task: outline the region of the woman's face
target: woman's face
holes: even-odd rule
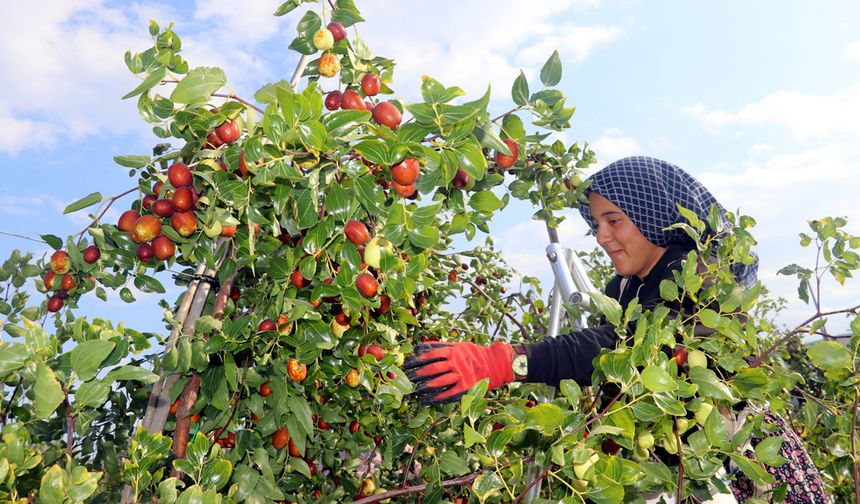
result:
[[[592,192],[588,198],[593,221],[596,231],[598,244],[607,252],[618,274],[625,276],[637,275],[641,280],[647,275],[662,256],[666,249],[655,245],[646,239],[631,219],[618,207],[602,195]]]

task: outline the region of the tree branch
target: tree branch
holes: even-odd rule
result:
[[[401,488],[405,488],[407,484],[408,480],[409,472],[413,463],[415,455],[418,450],[418,446],[423,442],[426,437],[434,427],[447,418],[441,417],[429,425],[417,442],[410,455],[410,459],[404,467],[404,477],[402,485],[401,483]]]
[[[531,339],[531,335],[527,328],[518,320],[511,314],[506,311],[508,310],[501,309],[502,314],[512,320],[516,324],[523,334],[527,339]],[[497,300],[489,296],[482,288],[472,281],[466,278],[465,281],[475,289],[483,296],[491,302],[493,303],[497,302]]]
[[[124,192],[109,198],[109,201],[107,205],[91,223],[87,225],[84,229],[79,232],[78,237],[78,243],[79,243],[87,229],[88,229],[100,221],[100,220],[113,204],[117,200],[122,197],[139,189],[137,186]]]

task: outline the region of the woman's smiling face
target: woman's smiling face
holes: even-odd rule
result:
[[[642,279],[647,275],[662,256],[666,249],[649,242],[635,224],[623,211],[609,200],[595,191],[588,195],[590,210],[596,232],[598,244],[606,251],[618,273],[623,276],[630,276],[635,275]]]

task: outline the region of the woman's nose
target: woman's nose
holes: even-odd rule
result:
[[[604,226],[598,225],[596,231],[597,241],[599,245],[604,247],[612,240],[611,234],[608,229]]]

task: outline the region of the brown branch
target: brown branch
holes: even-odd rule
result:
[[[242,378],[238,387],[238,389],[234,394],[232,401],[233,408],[232,409],[231,414],[227,421],[222,427],[218,428],[214,431],[214,435],[210,443],[210,449],[217,441],[233,420],[237,412],[241,395],[245,385],[250,358],[250,355],[247,355],[243,364],[243,371]]]
[[[498,333],[501,327],[504,318],[500,318],[496,326],[496,327],[491,336],[491,338],[494,338]],[[508,297],[506,301],[505,300],[504,308],[506,312],[508,310],[507,309],[510,305],[512,298],[513,297]]]
[[[679,461],[678,465],[679,469],[678,486],[676,496],[676,503],[682,503],[682,493],[684,476],[682,443],[680,437],[680,435],[677,430],[677,424],[676,420],[673,420],[673,434],[674,434],[677,446],[677,450]]]
[[[369,496],[355,501],[351,504],[369,504],[381,501],[386,499],[399,497],[405,495],[425,492],[428,487],[427,483],[408,487]],[[442,481],[440,486],[444,488],[471,484],[476,478],[484,473],[482,470],[465,476],[448,480]],[[522,459],[523,464],[533,461],[534,456],[527,456]],[[512,464],[509,462],[498,467],[496,470],[501,470],[508,467]]]
[[[505,310],[501,310],[502,314],[512,320],[516,324],[523,334],[527,339],[531,339],[531,335],[527,328],[518,320],[511,314]],[[483,296],[487,299],[492,303],[498,302],[491,297],[480,287],[475,283],[467,278],[466,277],[465,281],[475,289]]]
[[[402,485],[401,483],[401,488],[405,488],[407,484],[408,480],[409,472],[413,463],[415,455],[418,451],[418,447],[424,440],[431,430],[445,419],[444,417],[440,417],[432,423],[427,428],[422,435],[418,440],[410,455],[410,459],[404,467],[404,477]]]
[[[91,227],[95,224],[99,222],[100,220],[113,204],[118,199],[139,189],[137,186],[133,188],[119,194],[109,198],[109,202],[99,215],[78,234],[78,243],[82,238],[84,233]]]
[[[513,502],[513,504],[517,504],[521,499],[525,497],[532,487],[545,478],[547,475],[551,466],[547,464],[547,467],[543,470],[541,474],[536,477],[533,481],[529,483],[521,493],[517,496]]]
[[[15,388],[9,398],[9,401],[0,410],[0,422],[1,420],[4,427],[7,419],[6,410],[14,401],[16,396],[22,385],[23,380],[23,376],[19,376],[19,378]]]
[[[754,362],[750,364],[749,368],[755,368],[762,365],[766,357],[779,347],[785,344],[790,337],[803,331],[806,326],[812,322],[822,317],[845,313],[849,313],[856,314],[857,310],[860,309],[860,303],[850,308],[825,312],[821,312],[819,311],[800,324],[794,329],[774,343],[759,356],[758,356]]]
[[[7,236],[19,238],[36,242],[41,243],[47,243],[46,241],[25,236],[13,233],[2,231],[0,231],[0,235],[5,235]]]
[[[860,391],[855,391],[855,397],[853,409],[851,435],[853,475],[855,491],[855,502],[860,504],[860,468],[858,468],[857,451],[856,441],[857,431],[858,403],[860,403]]]
[[[248,101],[240,97],[234,93],[213,93],[212,96],[218,97],[222,97],[234,100],[244,104],[262,114],[264,113],[264,110],[260,108]]]
[[[69,457],[72,457],[74,444],[74,430],[76,422],[76,416],[72,415],[72,410],[68,395],[68,389],[64,388],[63,390],[65,398],[66,410],[66,425],[67,435],[66,444],[67,442],[66,453]]]
[[[185,459],[187,452],[187,447],[189,440],[189,433],[191,421],[189,412],[195,405],[197,398],[197,393],[202,380],[196,375],[192,375],[186,384],[179,398],[179,405],[176,414],[176,425],[173,438],[173,454],[175,459]],[[171,470],[171,477],[181,478],[183,473],[175,467]]]

